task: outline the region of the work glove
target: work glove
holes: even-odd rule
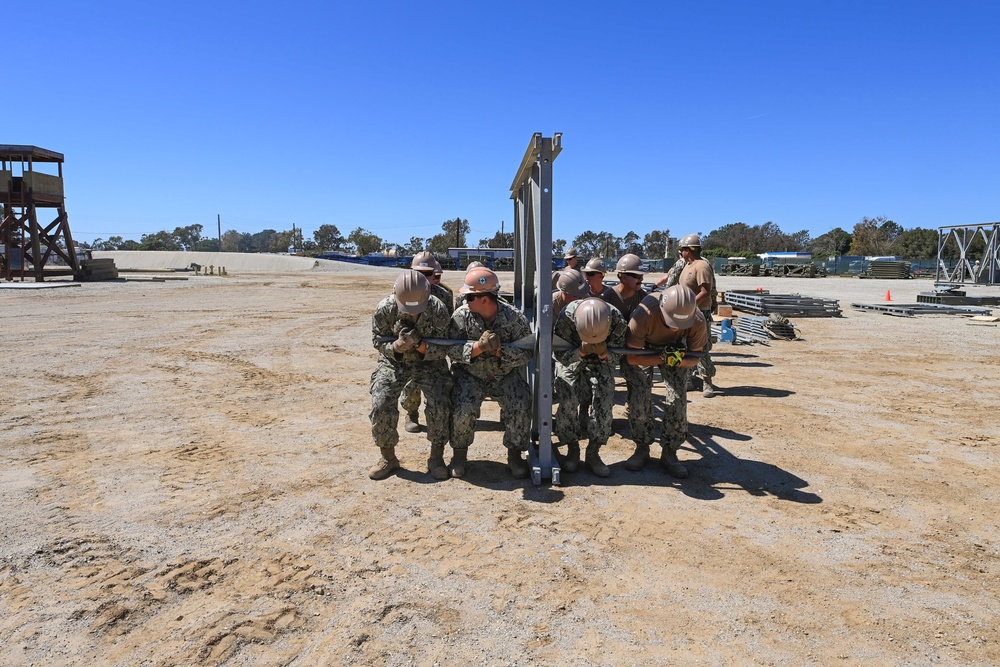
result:
[[[480,337],[478,341],[481,353],[495,355],[500,349],[500,340],[497,334],[491,331],[485,331]]]
[[[607,345],[605,341],[603,341],[596,343],[582,343],[580,349],[582,354],[585,355],[593,354],[603,358],[607,353]]]
[[[412,321],[403,319],[405,320],[398,320],[394,323],[392,331],[394,335],[399,336],[402,332],[414,329],[414,324]]]
[[[685,349],[675,349],[665,348],[661,354],[661,362],[671,367],[676,367],[680,365],[684,358],[685,354]]]
[[[414,329],[409,329],[402,332],[399,337],[409,345],[411,349],[416,349],[422,341],[422,339],[418,332]]]
[[[413,349],[414,345],[412,341],[412,337],[406,331],[402,331],[399,335],[396,341],[393,342],[392,347],[394,351],[399,354],[403,354],[409,350]]]

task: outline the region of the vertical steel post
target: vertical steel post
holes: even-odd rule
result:
[[[515,306],[521,309],[535,333],[536,342],[535,359],[529,363],[527,371],[533,399],[533,436],[537,441],[528,450],[533,482],[537,485],[548,479],[559,485],[562,476],[552,449],[552,399],[553,371],[552,342],[553,318],[551,280],[552,256],[552,227],[553,161],[561,150],[561,134],[556,133],[551,137],[542,137],[541,133],[534,133],[511,187],[511,198],[515,200],[515,283],[514,290]]]

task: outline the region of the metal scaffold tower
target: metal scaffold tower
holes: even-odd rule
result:
[[[34,277],[35,281],[40,282],[47,276],[69,275],[81,280],[81,268],[74,248],[65,207],[62,166],[64,156],[60,153],[32,146],[16,145],[0,145],[0,203],[2,210],[0,217],[0,278],[10,280]],[[40,211],[55,209],[55,218],[49,223],[39,223]],[[56,165],[57,174],[44,173],[35,169],[40,164]],[[63,265],[57,268],[46,267],[50,263]]]
[[[533,482],[538,486],[544,480],[560,484],[560,470],[554,456],[552,441],[553,358],[552,347],[553,318],[551,281],[552,263],[552,199],[553,163],[561,150],[561,133],[554,133],[552,137],[544,137],[536,132],[531,139],[510,189],[514,207],[515,230],[514,235],[514,304],[524,313],[535,334],[535,360],[528,365],[528,380],[533,395],[533,430],[538,442],[528,449]]]
[[[987,285],[1000,284],[1000,222],[939,227],[936,281],[935,285],[946,286],[954,286],[974,284]],[[957,257],[957,264],[951,269],[947,265]]]

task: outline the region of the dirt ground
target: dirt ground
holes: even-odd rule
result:
[[[603,481],[581,470],[556,487],[512,480],[505,468],[496,404],[486,403],[466,479],[437,482],[427,476],[425,435],[402,434],[399,452],[405,470],[379,483],[365,473],[378,456],[369,432],[370,317],[376,303],[390,291],[394,271],[351,267],[341,271],[99,284],[48,290],[1,290],[3,376],[0,415],[0,665],[453,665],[540,664],[999,665],[1000,329],[952,316],[894,317],[850,310],[850,302],[911,302],[930,282],[844,279],[720,278],[720,289],[758,288],[841,299],[844,318],[795,319],[804,340],[717,348],[719,397],[690,396],[691,435],[680,455],[692,470],[689,480],[670,479],[655,463],[635,474],[622,467],[632,449],[619,383],[614,436],[604,452],[613,476]],[[461,276],[449,272],[444,281],[457,287]]]

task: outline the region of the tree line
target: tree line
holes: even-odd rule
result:
[[[334,224],[322,224],[308,239],[299,228],[282,231],[266,229],[254,234],[228,230],[219,238],[202,236],[203,226],[196,224],[144,235],[137,241],[115,236],[79,244],[81,248],[100,250],[150,250],[267,253],[285,253],[291,248],[312,256],[332,251],[355,255],[395,252],[399,255],[410,255],[426,250],[443,257],[450,247],[469,247],[470,226],[467,219],[457,217],[441,223],[441,232],[428,238],[413,236],[405,243],[392,242],[362,227],[357,227],[345,237]],[[937,257],[938,233],[936,229],[913,228],[908,230],[886,217],[863,217],[849,232],[839,227],[813,239],[806,230],[787,234],[771,221],[756,225],[739,222],[724,225],[702,236],[703,254],[710,257],[751,256],[768,252],[810,252],[816,257],[847,255],[874,256],[896,255],[908,259],[933,259]],[[649,232],[641,237],[631,230],[620,236],[608,231],[584,231],[569,241],[555,238],[552,245],[553,254],[561,257],[569,247],[574,247],[580,256],[614,258],[630,252],[648,259],[662,258],[677,250],[670,245],[671,231],[666,229]],[[475,247],[492,248],[513,247],[514,233],[497,231],[494,237],[479,239]],[[684,229],[678,236],[696,232]]]

